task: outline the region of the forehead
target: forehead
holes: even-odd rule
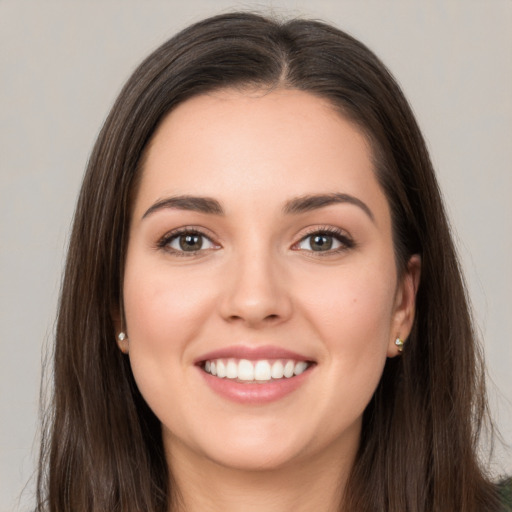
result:
[[[374,174],[372,153],[368,141],[356,125],[345,118],[327,101],[304,91],[279,89],[271,92],[223,90],[195,97],[181,104],[166,116],[154,135],[148,148],[137,200],[136,209],[167,195],[190,194],[212,196],[223,202],[249,202],[265,199],[265,205],[285,201],[286,197],[310,194],[339,192],[363,196],[387,205]]]

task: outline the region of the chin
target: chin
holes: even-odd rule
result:
[[[285,467],[290,463],[294,462],[301,450],[293,448],[289,446],[286,447],[273,445],[271,446],[261,446],[258,444],[249,444],[245,442],[240,444],[234,443],[230,443],[217,450],[211,450],[207,455],[211,461],[227,469],[250,472],[269,471],[274,471]]]
[[[177,441],[176,436],[164,434],[164,441],[169,452],[171,460],[181,456],[194,459],[196,464],[208,461],[227,469],[232,469],[240,471],[266,471],[277,470],[286,466],[306,452],[311,445],[309,433],[290,428],[290,425],[281,425],[275,419],[271,421],[253,421],[248,422],[236,421],[222,427],[217,424],[210,424],[207,431],[195,432],[190,430]]]

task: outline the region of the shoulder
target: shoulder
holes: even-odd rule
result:
[[[512,478],[508,478],[499,484],[499,491],[501,500],[502,508],[501,510],[504,512],[512,512]]]

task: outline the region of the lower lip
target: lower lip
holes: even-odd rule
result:
[[[300,387],[309,377],[313,367],[310,367],[301,374],[297,376],[262,383],[254,382],[243,383],[231,379],[215,377],[200,368],[198,368],[208,386],[217,394],[234,402],[246,404],[264,404],[276,401],[288,395]]]

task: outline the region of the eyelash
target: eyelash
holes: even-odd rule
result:
[[[339,248],[322,251],[304,250],[312,255],[322,257],[340,253],[355,247],[355,242],[341,229],[329,226],[311,228],[298,242],[293,244],[292,250],[301,250],[298,246],[307,239],[316,235],[332,237],[342,245]],[[173,241],[183,235],[189,235],[201,237],[207,240],[217,248],[221,246],[213,242],[211,238],[199,229],[192,227],[183,227],[167,233],[157,242],[157,248],[161,249],[181,257],[186,257],[197,256],[199,253],[211,250],[211,248],[188,251],[173,249],[170,245]]]
[[[164,250],[173,254],[174,255],[182,257],[191,257],[196,256],[201,252],[209,251],[211,248],[190,251],[178,250],[169,246],[176,239],[183,235],[188,235],[197,236],[207,240],[214,246],[219,247],[218,244],[214,243],[210,237],[196,228],[192,227],[186,227],[186,226],[167,233],[157,242],[157,248]]]
[[[319,228],[320,227],[311,228],[298,242],[294,244],[292,248],[297,246],[306,240],[316,235],[332,237],[342,245],[340,247],[332,250],[320,251],[306,250],[312,255],[322,257],[332,256],[334,254],[339,254],[353,248],[357,245],[351,237],[343,230],[330,226],[324,226]],[[300,250],[299,248],[294,250]]]

